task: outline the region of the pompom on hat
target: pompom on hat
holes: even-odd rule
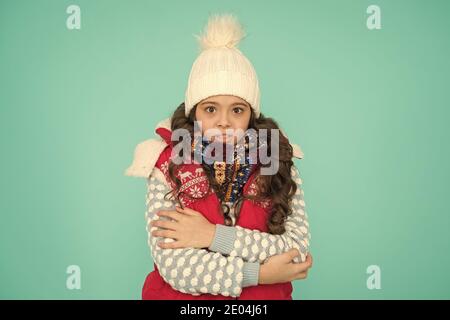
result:
[[[194,62],[189,76],[187,88],[185,94],[185,115],[188,116],[193,107],[201,101],[209,97],[217,95],[231,95],[239,97],[248,102],[254,111],[257,118],[260,116],[260,93],[257,75],[252,64],[237,47],[242,38],[245,36],[243,28],[235,17],[229,14],[211,16],[205,29],[203,34],[196,37],[200,45],[201,52]]]

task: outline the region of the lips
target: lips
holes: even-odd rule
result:
[[[225,140],[232,139],[233,135],[230,135],[224,134],[220,136],[218,136],[222,138],[222,140]]]

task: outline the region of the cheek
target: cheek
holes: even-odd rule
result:
[[[212,128],[213,126],[213,120],[202,112],[197,112],[196,115],[196,119],[197,121],[201,121],[202,129],[202,133],[203,135],[205,131]]]
[[[250,114],[249,114],[241,117],[238,118],[240,119],[236,119],[234,125],[233,124],[234,129],[240,129],[244,130],[244,131],[248,129],[250,118]]]

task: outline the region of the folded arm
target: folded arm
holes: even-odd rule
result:
[[[170,190],[167,183],[155,178],[153,174],[148,178],[147,207],[147,212],[146,216],[147,222],[148,241],[153,259],[163,279],[176,290],[185,293],[196,295],[204,293],[217,294],[236,297],[240,295],[244,287],[258,285],[260,263],[256,262],[247,262],[239,257],[224,256],[223,254],[202,249],[191,248],[163,249],[156,244],[161,241],[173,243],[174,239],[152,236],[151,232],[159,228],[150,226],[150,222],[157,219],[168,220],[168,218],[155,215],[160,210],[175,210],[175,201],[165,201],[164,196]],[[154,172],[158,172],[159,170],[155,169]]]
[[[293,167],[292,172],[292,177],[297,184],[297,190],[291,202],[292,214],[288,216],[285,225],[285,233],[280,235],[275,235],[265,232],[243,228],[239,226],[232,227],[216,224],[216,232],[213,241],[208,249],[212,251],[233,257],[240,257],[249,262],[256,262],[263,263],[271,256],[283,253],[291,249],[297,248],[301,255],[294,258],[294,262],[304,262],[309,249],[309,243],[310,237],[308,218],[305,208],[304,195],[301,187],[302,182],[297,168]]]

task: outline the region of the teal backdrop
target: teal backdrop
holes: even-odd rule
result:
[[[300,170],[311,229],[311,250],[315,262],[306,280],[294,282],[294,299],[450,299],[450,267],[449,162],[450,5],[449,1],[364,0],[320,1],[136,1],[46,1],[0,0],[0,112],[1,148],[0,299],[139,299],[144,278],[153,268],[144,221],[146,184],[144,179],[125,177],[124,172],[131,162],[136,144],[152,137],[155,124],[167,117],[183,100],[189,71],[199,51],[193,34],[200,33],[210,13],[235,13],[249,34],[239,47],[255,65],[260,81],[262,112],[277,120],[292,141],[300,145],[305,155],[304,159],[296,162]],[[66,27],[67,7],[74,4],[81,8],[81,30],[71,30]],[[381,8],[381,30],[369,30],[366,25],[368,6],[373,4]],[[70,290],[66,287],[67,269],[72,264],[81,268],[81,289]],[[377,265],[381,272],[381,288],[369,290],[367,267]]]

